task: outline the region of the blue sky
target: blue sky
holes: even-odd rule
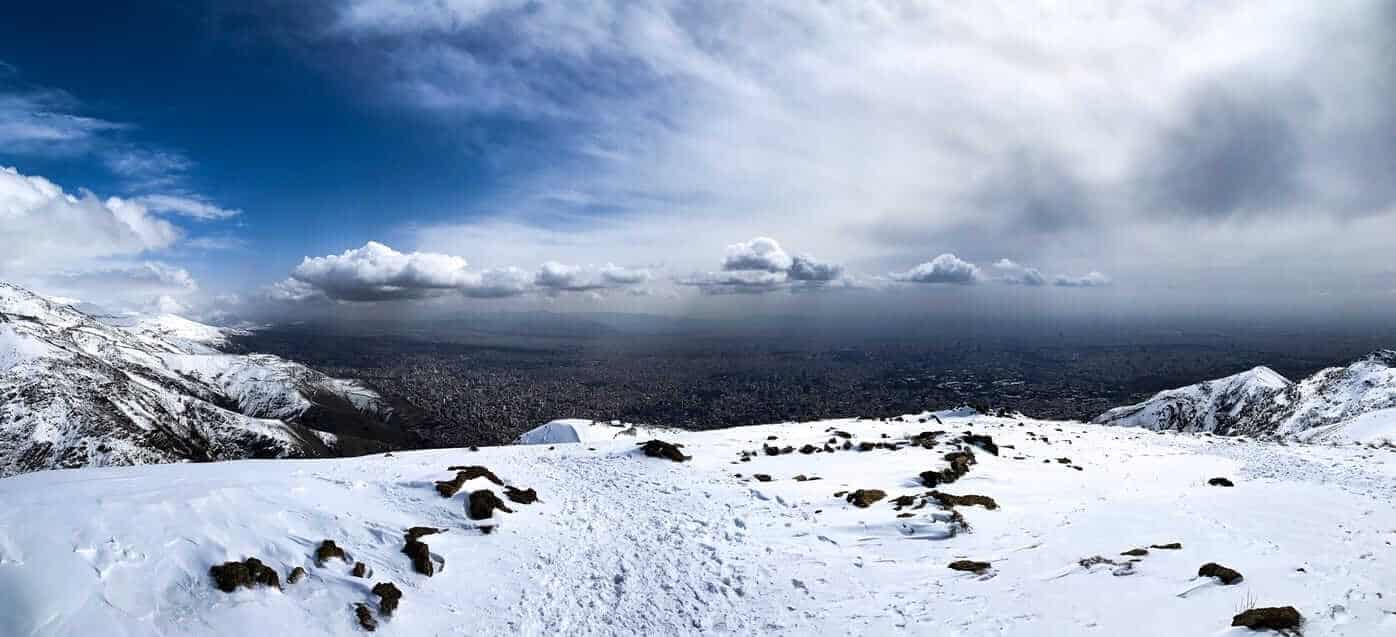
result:
[[[0,168],[0,229],[15,248],[0,256],[0,276],[54,295],[226,320],[242,316],[289,318],[312,313],[440,313],[493,307],[675,312],[827,311],[834,307],[937,308],[948,303],[995,312],[1158,313],[1390,310],[1396,278],[1385,241],[1396,229],[1396,114],[1396,4],[1388,0],[1103,4],[854,2],[595,2],[565,6],[516,0],[325,0],[218,5],[156,2],[133,8],[59,2],[12,8],[0,26]]]

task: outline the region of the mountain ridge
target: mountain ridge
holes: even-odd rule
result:
[[[386,448],[398,433],[391,425],[395,408],[374,390],[360,383],[332,378],[299,364],[269,355],[237,355],[215,349],[231,331],[171,316],[93,316],[14,285],[0,283],[0,477],[40,469],[271,457],[327,457]],[[321,417],[328,410],[338,418]]]

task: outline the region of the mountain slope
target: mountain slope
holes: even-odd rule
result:
[[[1396,407],[1396,351],[1382,349],[1344,367],[1327,368],[1294,384],[1266,367],[1258,367],[1236,375],[1162,392],[1141,403],[1112,409],[1093,420],[1097,424],[1142,427],[1149,429],[1309,439],[1313,430],[1324,429],[1323,440],[1342,440],[1343,425],[1369,413]]]
[[[644,437],[565,444],[405,452],[348,459],[258,461],[45,472],[0,481],[0,634],[33,637],[68,635],[365,635],[355,620],[355,604],[366,604],[379,623],[375,635],[1003,635],[1235,636],[1258,634],[1229,626],[1239,607],[1293,605],[1307,618],[1304,635],[1381,635],[1396,630],[1396,570],[1388,543],[1396,526],[1396,454],[1365,449],[1273,444],[1006,418],[942,415],[940,423],[841,420],[662,434],[693,458],[680,464],[636,452]],[[944,493],[991,496],[998,507],[956,506],[966,528],[945,534],[951,512],[936,504],[898,509],[898,497],[926,494],[916,474],[942,468],[964,431],[993,436],[1001,456],[973,449],[978,462]],[[502,488],[480,477],[452,499],[438,496],[432,481],[449,479],[452,465],[483,465],[513,487],[536,489],[540,501],[493,514],[489,535],[463,511],[470,491]],[[284,587],[218,591],[209,576],[209,566],[253,556],[280,574]],[[423,538],[439,568],[431,578],[415,572],[403,551],[403,531],[417,525],[446,530]],[[764,445],[820,445],[849,433],[854,450],[740,458]],[[931,448],[857,450],[858,443],[891,443],[928,429],[949,431]],[[371,587],[387,582],[403,591],[401,605],[390,618],[380,615]],[[1245,581],[1230,587],[1196,575],[1207,561],[1240,570]],[[1151,549],[1128,567],[1079,564],[1092,555],[1125,564],[1124,550],[1175,542],[1179,549]],[[888,496],[861,509],[836,493],[881,488]],[[350,557],[316,565],[315,546],[332,538]],[[981,576],[949,569],[949,563],[967,559],[991,563]],[[1214,475],[1233,478],[1234,489],[1206,486]],[[284,583],[295,566],[310,573],[297,584]],[[363,562],[369,577],[352,576],[354,562]]]
[[[335,435],[337,430],[318,416],[325,411],[353,416],[344,419],[358,436],[374,428],[390,433],[391,408],[373,391],[356,383],[333,379],[297,364],[270,356],[244,356],[222,353],[208,345],[223,340],[221,330],[172,317],[99,319],[17,287],[0,283],[0,476],[41,469],[261,457],[303,457],[326,456],[381,445]]]

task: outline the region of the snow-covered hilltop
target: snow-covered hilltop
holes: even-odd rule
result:
[[[1247,606],[1295,608],[1306,635],[1381,635],[1396,632],[1396,567],[1389,547],[1396,524],[1396,453],[1364,447],[1297,445],[943,412],[880,421],[851,419],[661,434],[689,458],[679,463],[642,453],[647,438],[596,436],[582,443],[402,452],[344,459],[252,461],[39,472],[0,481],[0,634],[33,637],[76,635],[365,635],[361,617],[376,627],[375,635],[1000,635],[1262,636],[1231,624]],[[219,591],[210,568],[247,559],[279,584]],[[400,593],[390,614],[374,590]],[[1209,486],[1219,476],[1236,486]]]
[[[12,285],[0,283],[0,477],[40,469],[262,457],[315,457],[382,447],[359,437],[390,438],[392,410],[377,393],[356,383],[334,379],[301,365],[272,356],[227,354],[214,349],[229,332],[172,316],[94,316]]]
[[[1097,424],[1142,427],[1152,429],[1335,442],[1345,441],[1364,442],[1396,441],[1396,350],[1379,350],[1347,366],[1324,369],[1295,384],[1268,368],[1258,367],[1236,375],[1158,393],[1144,402],[1107,411],[1092,422]]]

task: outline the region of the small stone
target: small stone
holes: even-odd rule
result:
[[[356,562],[351,572],[352,577],[362,578],[366,577],[368,574],[367,566],[362,562]]]
[[[760,482],[769,482],[773,480],[772,476],[765,474],[752,474],[754,479]]]
[[[1149,551],[1143,548],[1135,548],[1123,552],[1119,555],[1126,556],[1139,557],[1148,555]]]
[[[306,570],[302,567],[296,566],[290,573],[287,578],[288,584],[295,584],[301,581],[307,574]]]
[[[1216,478],[1209,479],[1207,484],[1210,486],[1227,487],[1233,487],[1234,483],[1230,479],[1223,477],[1214,477]]]
[[[1181,550],[1183,547],[1181,543],[1175,542],[1165,544],[1154,544],[1149,547],[1153,549],[1168,550]]]
[[[959,571],[981,573],[991,568],[991,564],[987,562],[968,560],[957,560],[949,564],[948,568]]]

